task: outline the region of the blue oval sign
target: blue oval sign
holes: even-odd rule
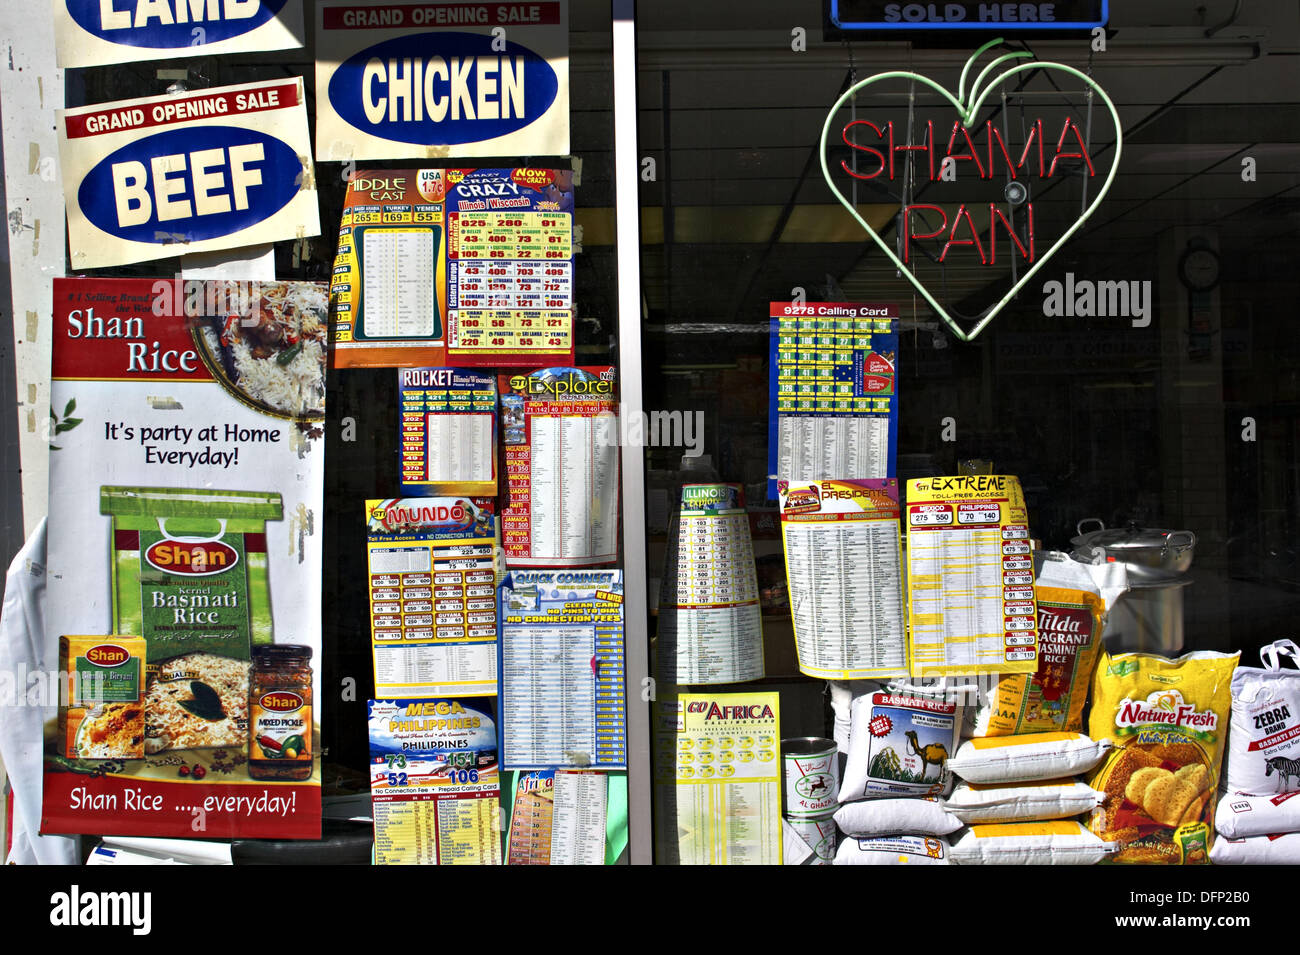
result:
[[[125,46],[155,49],[174,49],[208,45],[240,36],[253,31],[276,17],[287,0],[146,0],[65,0],[69,15],[86,31],[106,41]]]
[[[545,58],[516,43],[507,42],[505,51],[493,51],[491,36],[450,32],[409,35],[384,41],[354,55],[340,65],[329,82],[328,98],[336,113],[355,128],[385,140],[422,145],[456,145],[495,139],[523,128],[542,116],[557,98],[559,79]]]
[[[299,191],[303,165],[293,147],[263,132],[235,127],[214,126],[169,130],[127,144],[103,159],[85,176],[78,189],[78,205],[88,220],[105,232],[132,241],[162,244],[202,241],[236,233],[269,218],[290,202]]]

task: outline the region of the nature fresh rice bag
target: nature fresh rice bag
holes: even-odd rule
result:
[[[1240,654],[1200,651],[1172,659],[1145,653],[1103,654],[1094,677],[1090,730],[1093,735],[1113,737],[1116,746],[1089,778],[1089,785],[1106,793],[1106,801],[1091,814],[1089,826],[1098,836],[1121,847],[1113,861],[1127,863],[1179,864],[1208,862],[1216,791],[1231,707],[1230,687]]]

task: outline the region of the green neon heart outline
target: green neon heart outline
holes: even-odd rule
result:
[[[911,71],[893,71],[873,75],[853,85],[833,105],[823,126],[819,157],[824,179],[835,196],[900,272],[904,274],[960,341],[971,342],[1089,218],[1108,193],[1120,163],[1123,141],[1121,121],[1113,102],[1102,87],[1089,76],[1070,66],[1050,61],[1037,61],[1018,65],[999,74],[981,88],[980,84],[991,71],[1003,62],[1032,56],[1029,52],[1017,51],[996,58],[983,69],[974,82],[969,99],[965,95],[966,78],[976,60],[989,49],[1004,42],[1002,38],[996,38],[979,47],[967,61],[961,73],[957,98],[945,88],[929,78]],[[903,78],[919,81],[942,95],[953,105],[962,124],[968,128],[978,114],[987,96],[995,86],[1014,74],[1037,69],[1053,69],[1065,72],[1081,80],[1098,94],[1110,113],[1114,125],[1116,138],[1112,166],[1096,196],[1079,217],[1007,292],[979,320],[970,332],[965,332],[936,300],[922,283],[856,210],[832,179],[826,158],[827,139],[835,116],[848,100],[862,88],[886,79]]]

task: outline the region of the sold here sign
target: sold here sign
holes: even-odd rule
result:
[[[568,0],[531,0],[527,2],[409,2],[402,0],[321,0],[316,4],[317,93],[316,159],[325,160],[566,155],[569,149]]]
[[[125,101],[59,111],[58,134],[73,269],[101,267],[317,235],[320,225],[301,78]]]

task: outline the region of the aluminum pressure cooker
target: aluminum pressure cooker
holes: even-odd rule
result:
[[[1143,527],[1133,521],[1123,528],[1106,528],[1101,519],[1089,518],[1079,522],[1076,529],[1078,535],[1072,539],[1074,559],[1087,563],[1120,562],[1126,566],[1130,590],[1118,599],[1108,616],[1102,640],[1110,652],[1148,652],[1171,656],[1181,653],[1184,645],[1184,605],[1183,590],[1191,581],[1186,575],[1191,566],[1196,539],[1193,532]],[[1085,527],[1096,524],[1095,528],[1085,532]]]

